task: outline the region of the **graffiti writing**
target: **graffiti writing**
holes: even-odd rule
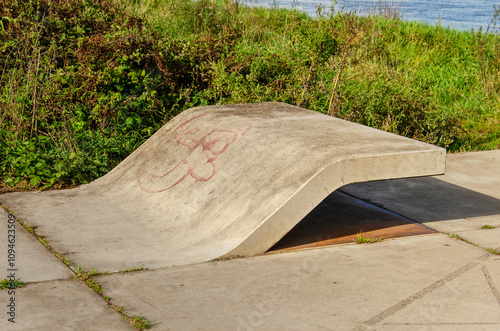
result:
[[[245,135],[252,128],[251,124],[247,124],[241,131],[228,129],[220,127],[218,122],[211,115],[205,114],[191,118],[179,125],[173,132],[173,141],[172,140],[172,135],[163,140],[141,165],[137,175],[137,181],[140,188],[145,191],[151,193],[157,193],[165,191],[177,185],[189,177],[193,178],[196,181],[208,181],[216,175],[217,169],[215,160],[222,154],[241,136]],[[161,169],[162,164],[153,164],[153,157],[158,154],[160,149],[168,141],[172,141],[176,146],[177,153],[171,155],[179,160],[171,166],[165,171]]]

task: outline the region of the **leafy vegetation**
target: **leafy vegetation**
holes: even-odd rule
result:
[[[381,237],[377,238],[365,237],[365,235],[363,232],[359,232],[356,236],[355,242],[358,244],[374,243],[383,241],[383,238]]]
[[[2,111],[0,137],[0,175],[6,184],[43,188],[52,186],[85,183],[107,172],[161,126],[173,107],[165,108],[176,83],[172,73],[163,74],[167,69],[170,47],[165,38],[155,40],[155,34],[137,17],[125,14],[118,6],[104,1],[15,1],[1,0],[3,22],[0,38],[0,63],[2,67],[0,101]]]
[[[13,289],[25,287],[27,284],[20,279],[10,279],[6,278],[0,281],[0,290],[9,289]]]
[[[272,9],[245,6],[230,0],[0,0],[0,184],[0,191],[65,187],[88,182],[108,172],[171,118],[185,109],[199,105],[277,101],[289,103],[445,147],[450,151],[497,149],[500,144],[500,35],[482,31],[458,31],[402,20],[387,6],[376,15],[364,17],[351,13],[336,13],[324,7],[318,7],[318,17],[314,19],[296,10]]]
[[[129,321],[136,329],[140,330],[144,329],[148,329],[152,328],[155,324],[154,321],[149,321],[146,317],[142,316],[131,316],[127,318],[129,319]]]

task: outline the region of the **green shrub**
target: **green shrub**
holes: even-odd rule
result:
[[[295,10],[243,6],[236,0],[0,0],[0,183],[4,184],[0,191],[22,189],[61,187],[88,182],[108,172],[172,117],[185,109],[199,105],[277,101],[293,104],[448,148],[449,152],[500,148],[500,35],[493,33],[458,31],[402,20],[387,7],[378,16],[361,17],[351,13],[334,13],[321,6],[315,19]]]

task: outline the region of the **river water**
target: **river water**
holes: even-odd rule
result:
[[[425,22],[433,25],[439,23],[444,27],[449,27],[454,29],[463,30],[479,29],[481,26],[485,31],[491,22],[495,13],[494,5],[500,8],[500,0],[422,0],[414,1],[406,0],[392,1],[382,0],[382,6],[387,3],[396,5],[400,9],[403,19],[408,20]],[[317,6],[321,4],[328,9],[332,8],[329,0],[324,1],[312,0],[243,0],[244,3],[269,7],[276,6],[282,8],[296,8],[301,11],[306,12],[312,16],[316,16]],[[379,6],[379,0],[338,0],[334,7],[335,11],[339,11],[343,6],[343,11],[357,11],[364,15],[374,8]]]

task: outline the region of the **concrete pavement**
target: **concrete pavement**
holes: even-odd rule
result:
[[[283,252],[279,250],[255,257],[223,260],[173,267],[157,267],[146,264],[146,270],[123,273],[117,272],[96,277],[94,281],[102,287],[102,297],[74,276],[74,272],[61,262],[20,225],[16,227],[15,273],[29,283],[11,294],[6,290],[0,290],[0,301],[5,310],[0,319],[0,330],[134,330],[132,326],[124,320],[122,314],[145,317],[154,325],[152,330],[406,330],[479,330],[496,331],[500,329],[500,255],[494,253],[499,248],[500,186],[500,151],[448,154],[446,175],[425,178],[393,180],[344,186],[308,215],[312,221],[317,220],[321,231],[328,229],[328,240],[337,245],[313,249],[315,233],[307,238],[292,238],[308,249]],[[0,210],[4,235],[0,236],[0,245],[4,248],[2,270],[8,276],[8,214]],[[390,239],[384,235],[405,224],[414,227],[415,221],[423,223],[413,235]],[[357,244],[353,241],[360,230],[367,236],[381,236],[387,239],[371,244]],[[16,324],[8,321],[9,304],[14,297]],[[44,226],[36,228],[37,234],[44,235]],[[66,208],[64,216],[77,212]],[[341,240],[346,237],[352,238],[350,245]],[[148,254],[148,242],[140,254]],[[358,226],[344,227],[350,221]],[[71,257],[72,251],[59,252]],[[342,230],[335,233],[335,223]],[[49,245],[56,244],[47,237]],[[125,309],[114,309],[110,304]],[[318,240],[325,239],[319,233]]]
[[[0,300],[2,309],[0,323],[0,330],[31,330],[35,331],[42,330],[135,330],[132,326],[124,320],[121,314],[109,308],[109,304],[80,280],[75,279],[75,273],[35,238],[21,225],[17,223],[9,223],[8,214],[0,208],[1,233],[0,238],[0,246],[2,250],[0,264],[2,275],[1,279],[18,279],[28,284],[23,288],[7,289],[0,290]],[[8,224],[15,224],[14,228],[9,229]]]
[[[419,329],[441,330],[442,324],[460,330],[498,330],[500,326],[500,305],[484,273],[488,273],[492,278],[491,284],[500,284],[500,257],[440,234],[417,237],[409,237],[373,244],[340,246],[250,258],[147,271],[125,275],[119,274],[97,278],[108,296],[126,306],[132,314],[144,314],[158,323],[156,329],[161,330],[405,330]]]
[[[94,268],[117,271],[144,264],[154,268],[203,262],[218,258],[263,254],[334,190],[349,183],[384,179],[443,174],[445,164],[445,150],[441,148],[294,106],[280,103],[255,104],[197,107],[183,112],[168,123],[109,173],[93,182],[75,189],[43,192],[18,192],[0,196],[0,202],[10,207],[19,218],[36,224],[38,231],[46,236],[55,250],[64,254],[73,265],[82,265],[86,271]]]
[[[297,251],[236,260],[211,262],[194,265],[99,277],[98,281],[112,299],[122,303],[134,314],[145,314],[157,323],[157,330],[349,330],[496,330],[500,329],[500,256],[460,240],[441,233],[436,233],[382,241],[374,244],[339,245],[326,248]],[[406,203],[412,209],[425,201],[428,205],[423,214],[430,209],[437,219],[448,218],[449,210],[441,205],[441,200],[452,194],[457,199],[456,191],[466,193],[463,199],[473,196],[476,202],[493,207],[475,215],[472,225],[464,222],[459,213],[445,224],[450,228],[464,229],[465,224],[473,228],[482,223],[491,223],[496,199],[495,180],[500,179],[500,173],[496,172],[500,151],[451,155],[448,162],[450,170],[448,175],[433,178],[435,185],[427,188],[435,194],[433,204],[425,195],[417,195]],[[472,171],[481,182],[484,177],[493,179],[487,188],[476,188],[479,192],[470,190],[457,181],[447,190],[443,190],[440,181],[461,177],[462,171]],[[366,206],[353,197],[349,203],[358,207],[354,222],[359,221],[365,207],[368,215],[375,215],[374,206]],[[481,239],[495,240],[495,228],[476,230]],[[476,161],[476,169],[459,166],[464,159]],[[384,217],[389,227],[394,225],[393,214]],[[483,171],[482,164],[489,161],[492,171]],[[363,198],[378,201],[377,194],[367,195]],[[472,212],[464,207],[464,216],[470,217]],[[376,183],[380,185],[393,185],[393,181]],[[373,184],[357,184],[359,190],[364,186]],[[333,208],[329,210],[334,216],[338,212]],[[443,211],[441,216],[436,212],[440,207]],[[350,191],[349,185],[341,190]]]
[[[0,229],[1,233],[0,238],[0,246],[3,250],[1,253],[2,258],[0,261],[0,270],[4,273],[9,269],[16,269],[16,278],[20,278],[26,282],[40,282],[61,279],[67,279],[73,277],[74,273],[47,249],[30,233],[21,225],[15,222],[12,217],[10,223],[8,215],[4,210],[0,208]],[[14,255],[10,260],[8,259],[9,239],[13,240]],[[11,232],[11,237],[9,238],[8,228],[9,224],[14,231]],[[38,260],[42,263],[33,263]],[[22,252],[17,255],[16,252]]]

